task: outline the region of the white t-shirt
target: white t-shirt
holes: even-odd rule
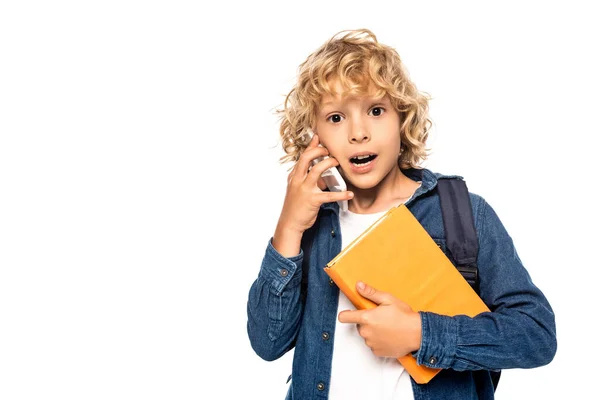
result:
[[[356,324],[343,324],[336,320],[329,399],[334,400],[360,399],[379,400],[414,400],[410,377],[396,358],[379,357],[374,355],[358,332]],[[381,212],[370,214],[356,214],[349,211],[340,211],[340,225],[342,240],[342,249],[346,246],[381,216],[386,212]],[[338,315],[341,311],[356,308],[340,290],[338,305]]]

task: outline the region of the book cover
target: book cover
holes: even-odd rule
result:
[[[401,205],[391,209],[380,218],[346,247],[332,260],[328,263],[324,270],[357,309],[376,308],[376,304],[358,294],[356,287],[357,281],[362,281],[378,290],[388,292],[408,304],[415,311],[427,311],[448,316],[465,315],[472,317],[482,312],[489,311],[487,307],[405,205]],[[406,370],[416,382],[421,384],[429,382],[440,370],[417,364],[416,360],[411,354],[398,358]]]

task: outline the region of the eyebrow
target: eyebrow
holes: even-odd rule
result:
[[[366,98],[366,101],[369,102],[376,103],[381,102],[385,102],[386,96],[382,96],[377,98],[373,97]],[[321,103],[321,106],[332,105],[338,104],[337,102],[333,101],[329,101],[327,102]]]

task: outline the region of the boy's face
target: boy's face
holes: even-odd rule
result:
[[[316,131],[322,144],[329,150],[331,156],[339,161],[342,175],[348,184],[360,189],[369,189],[374,187],[382,181],[394,168],[399,168],[397,163],[400,150],[400,118],[387,96],[380,98],[374,98],[375,89],[371,88],[368,95],[359,97],[343,97],[339,94],[335,96],[327,95],[323,96],[317,110],[316,121]],[[342,87],[337,81],[335,87],[337,93],[342,93]]]

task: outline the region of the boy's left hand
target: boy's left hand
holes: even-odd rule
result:
[[[398,358],[419,349],[422,331],[420,314],[412,310],[409,305],[386,292],[379,291],[359,281],[356,286],[359,294],[377,304],[376,308],[365,310],[346,310],[339,313],[338,318],[341,323],[353,323],[357,324],[358,331],[372,351],[377,356]]]

